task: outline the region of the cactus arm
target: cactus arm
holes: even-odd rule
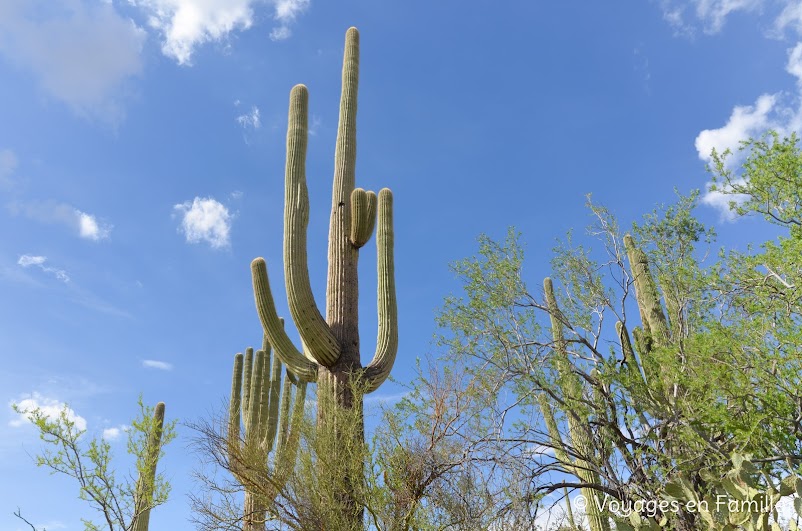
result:
[[[565,449],[553,411],[545,395],[541,392],[537,398],[544,420],[555,456],[559,462],[563,464],[567,472],[576,475],[574,467]]]
[[[306,239],[309,216],[309,202],[305,172],[305,166],[308,126],[308,89],[302,85],[296,85],[291,91],[288,129],[287,136],[287,154],[285,184],[284,263],[289,308],[299,333],[319,363],[329,366],[336,362],[340,353],[340,345],[320,313],[314,299],[310,283],[307,262],[307,244]]]
[[[265,447],[268,453],[272,450],[279,418],[279,397],[283,367],[277,355],[272,360],[269,388],[267,427],[265,437]]]
[[[250,398],[251,400],[250,392],[253,373],[253,348],[247,346],[244,359],[244,376],[242,376],[242,386],[247,392],[242,396],[242,418],[247,430],[249,425]]]
[[[351,194],[351,222],[350,239],[353,246],[359,249],[366,244],[372,234],[376,219],[377,196],[374,192],[356,188]]]
[[[263,258],[256,258],[251,265],[255,300],[258,314],[265,333],[280,359],[296,376],[305,381],[316,381],[318,365],[306,357],[297,350],[288,336],[277,314],[269,283],[266,264]]]
[[[365,377],[368,382],[367,392],[371,392],[378,388],[389,375],[395,360],[398,348],[397,302],[396,297],[394,269],[394,255],[393,211],[392,192],[386,188],[379,192],[378,205],[377,255],[378,283],[377,291],[378,327],[377,349],[373,359],[365,369]]]
[[[229,414],[227,448],[229,456],[238,455],[240,442],[240,435],[241,429],[240,424],[242,387],[243,379],[243,357],[242,353],[237,353],[235,357],[231,394],[229,405]],[[231,468],[232,472],[235,476],[239,476],[239,469],[236,458],[231,463]]]
[[[259,440],[260,416],[262,409],[264,374],[264,352],[260,350],[255,353],[255,357],[253,373],[250,389],[249,388],[250,395],[246,437],[245,443],[247,448],[251,448]]]
[[[282,424],[279,428],[276,451],[276,469],[279,481],[284,481],[291,470],[296,459],[300,438],[301,425],[305,411],[305,402],[307,382],[292,383],[288,372],[284,382],[280,420]],[[294,400],[291,413],[289,399],[292,392],[292,387],[296,387],[294,395]]]
[[[624,238],[624,242],[634,281],[636,298],[645,330],[649,332],[657,346],[663,346],[669,341],[669,330],[666,318],[662,308],[656,284],[650,272],[646,255],[641,249],[637,247],[631,235],[627,234]]]

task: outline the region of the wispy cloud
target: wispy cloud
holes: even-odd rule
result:
[[[68,273],[64,270],[45,265],[47,258],[43,256],[25,255],[21,255],[18,260],[18,265],[24,268],[34,266],[39,268],[46,273],[54,275],[59,280],[67,284],[70,280]]]
[[[143,67],[141,52],[146,35],[132,20],[120,15],[110,2],[99,2],[92,0],[4,0],[0,9],[0,53],[13,63],[34,73],[46,92],[69,106],[79,114],[113,124],[119,123],[123,116],[124,85],[129,79],[140,74]]]
[[[275,0],[275,10],[274,19],[278,22],[278,26],[274,27],[270,34],[270,38],[275,41],[285,40],[292,35],[291,25],[293,24],[298,16],[307,10],[310,4],[310,0]]]
[[[258,129],[261,127],[260,112],[259,108],[255,105],[251,107],[250,112],[240,115],[235,120],[245,129]]]
[[[672,27],[678,35],[693,36],[699,26],[706,34],[714,34],[720,32],[724,27],[727,17],[734,13],[741,12],[758,12],[763,6],[766,0],[660,0],[660,5],[664,18]]]
[[[212,248],[221,248],[228,247],[230,243],[230,233],[232,217],[226,206],[212,198],[205,198],[195,197],[194,200],[175,205],[173,210],[181,215],[181,223],[179,231],[184,233],[188,243],[208,242]]]
[[[84,212],[68,204],[49,200],[47,201],[12,202],[8,207],[11,213],[17,215],[22,215],[30,219],[43,223],[61,224],[70,228],[74,233],[82,238],[94,241],[100,241],[108,238],[113,228],[111,224],[99,221],[96,216]]]
[[[15,403],[22,413],[17,414],[8,424],[12,427],[20,427],[30,423],[27,413],[32,411],[38,409],[49,419],[55,420],[59,418],[66,405],[62,402],[56,399],[46,397],[35,391],[30,397],[9,401],[9,407]],[[86,430],[87,424],[86,420],[75,412],[72,408],[67,407],[66,412],[67,419],[75,424],[75,427],[80,430]]]
[[[0,187],[7,187],[13,184],[12,176],[16,170],[18,163],[16,156],[12,150],[8,149],[0,150]]]
[[[173,369],[173,365],[167,362],[156,360],[142,360],[142,366],[146,368],[159,369],[157,370],[169,371]]]

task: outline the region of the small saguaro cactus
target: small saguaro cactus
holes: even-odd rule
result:
[[[287,139],[284,224],[284,269],[290,313],[301,337],[302,348],[296,348],[286,333],[277,315],[264,258],[257,258],[251,264],[256,306],[264,331],[279,357],[300,380],[318,382],[318,393],[330,393],[336,408],[362,408],[361,396],[355,396],[354,388],[370,392],[378,388],[388,376],[395,359],[398,343],[397,316],[393,253],[393,216],[392,195],[389,189],[383,189],[377,194],[355,187],[357,89],[359,73],[359,32],[352,27],[346,33],[339,121],[334,162],[334,178],[328,249],[328,275],[325,320],[318,308],[311,289],[307,261],[306,234],[310,208],[306,182],[305,167],[308,127],[308,91],[304,85],[297,85],[291,90]],[[359,335],[357,263],[360,249],[369,239],[375,224],[377,228],[378,282],[378,334],[376,350],[372,360],[367,366],[362,366]],[[361,520],[361,510],[350,494],[362,478],[342,478],[346,491],[344,503],[354,511],[354,526]],[[318,424],[325,429],[327,412],[321,410],[325,401],[319,401]],[[337,432],[336,422],[330,428]]]
[[[244,512],[244,531],[264,530],[268,505],[278,494],[287,480],[294,464],[300,437],[300,424],[303,418],[307,383],[294,378],[288,371],[285,376],[279,357],[271,357],[270,345],[265,337],[262,350],[255,352],[249,347],[244,354],[238,353],[235,357],[229,412],[228,455],[230,468],[236,479],[245,489]],[[269,455],[276,445],[271,467],[268,462]],[[296,388],[294,401],[291,405],[294,385]],[[242,434],[241,422],[244,427],[244,438]]]
[[[150,509],[153,503],[157,464],[161,451],[161,447],[165,410],[165,402],[159,402],[155,408],[149,436],[145,453],[145,458],[136,486],[134,509],[134,518],[132,531],[148,531],[149,525]]]

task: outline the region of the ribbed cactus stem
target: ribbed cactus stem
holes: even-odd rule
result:
[[[350,199],[355,186],[357,97],[359,76],[359,34],[356,28],[350,28],[346,34],[342,76],[342,87],[335,153],[328,255],[329,263],[327,287],[327,320],[342,349],[343,358],[341,362],[351,370],[359,368],[358,289],[357,265],[358,261],[358,250],[350,241],[351,216]]]
[[[254,294],[257,311],[265,333],[280,359],[292,372],[304,381],[313,381],[317,380],[318,365],[310,360],[295,347],[284,329],[283,323],[277,314],[274,301],[270,287],[265,260],[261,257],[253,260],[251,266]]]
[[[393,251],[394,247],[392,192],[385,188],[379,194],[378,228],[377,233],[377,276],[378,280],[377,293],[378,331],[376,352],[365,372],[365,377],[368,381],[367,392],[371,392],[378,388],[387,378],[394,363],[398,347],[397,303],[396,298]]]
[[[377,196],[374,192],[365,190],[360,188],[355,188],[351,195],[351,220],[350,239],[353,246],[359,249],[366,244],[372,234],[376,219]]]
[[[560,375],[566,410],[564,412],[567,418],[570,438],[577,457],[574,461],[573,472],[584,484],[599,484],[600,479],[591,462],[584,458],[595,455],[595,450],[586,425],[588,418],[587,408],[582,400],[582,383],[574,372],[569,359],[563,329],[563,318],[557,303],[551,278],[545,278],[544,289],[551,322],[557,368]],[[601,513],[594,489],[583,487],[581,491],[587,501],[586,511],[591,531],[610,531],[608,519]]]
[[[663,310],[655,281],[649,270],[648,259],[645,253],[636,245],[632,236],[628,234],[624,238],[624,243],[633,277],[636,297],[644,328],[651,336],[656,346],[663,346],[669,341],[669,331],[667,321]]]
[[[161,450],[161,442],[165,411],[165,406],[164,402],[159,402],[155,407],[145,454],[145,461],[140,473],[135,496],[135,516],[132,531],[148,531],[149,525],[150,510],[153,502],[157,464]]]
[[[287,155],[285,181],[285,219],[284,242],[284,264],[289,307],[292,317],[301,336],[318,362],[329,367],[336,362],[340,353],[340,345],[318,309],[312,292],[307,265],[307,244],[306,239],[309,216],[309,202],[305,172],[305,164],[308,127],[308,89],[302,85],[296,85],[292,90],[290,96],[289,122],[287,136]]]

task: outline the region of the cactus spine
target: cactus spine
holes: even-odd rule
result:
[[[545,278],[544,289],[551,322],[556,364],[562,390],[569,433],[573,448],[573,452],[566,452],[559,433],[558,426],[551,407],[542,393],[539,401],[549,434],[555,446],[555,457],[584,484],[599,484],[600,480],[594,464],[586,458],[595,455],[593,443],[588,433],[588,412],[583,400],[583,386],[577,375],[573,371],[568,355],[563,329],[563,320],[555,298],[553,284],[550,278]],[[586,502],[586,512],[591,531],[610,531],[609,520],[601,513],[594,489],[584,486],[581,490]],[[576,456],[573,461],[569,458],[568,453],[572,453]]]
[[[153,501],[157,463],[160,455],[165,409],[164,402],[159,402],[155,408],[149,436],[145,453],[145,458],[136,487],[134,510],[134,519],[132,531],[148,531],[150,511]]]
[[[378,195],[355,187],[357,89],[359,73],[359,32],[351,27],[346,34],[339,121],[335,153],[335,164],[328,250],[328,275],[325,319],[321,315],[311,290],[307,265],[306,232],[309,216],[309,203],[306,183],[305,164],[308,127],[308,91],[304,85],[295,85],[290,95],[285,186],[284,267],[289,308],[303,345],[302,351],[294,346],[278,320],[264,259],[259,257],[252,262],[252,273],[257,310],[265,332],[281,361],[303,381],[318,381],[318,393],[329,393],[338,408],[361,408],[361,397],[354,396],[354,384],[368,392],[377,389],[388,376],[395,359],[398,343],[396,297],[394,281],[392,195],[389,189],[382,189]],[[377,229],[378,281],[378,335],[375,355],[367,366],[362,366],[358,324],[358,287],[357,266],[359,250],[369,239],[375,223]],[[341,478],[347,486],[345,498],[352,497],[351,491],[363,478]],[[355,510],[354,525],[361,525],[361,510],[354,499],[345,502]],[[326,412],[319,410],[318,423],[326,428]]]
[[[294,463],[299,441],[299,432],[304,410],[306,382],[295,379],[297,387],[294,403],[291,407],[293,381],[289,373],[282,379],[283,366],[277,356],[271,360],[270,345],[265,337],[262,350],[255,352],[249,347],[244,355],[239,352],[235,357],[229,414],[228,453],[230,468],[239,483],[245,487],[244,512],[244,531],[264,530],[268,505],[284,486]],[[268,457],[275,445],[275,449],[272,471],[268,467]],[[240,420],[244,426],[245,435],[243,439]]]

